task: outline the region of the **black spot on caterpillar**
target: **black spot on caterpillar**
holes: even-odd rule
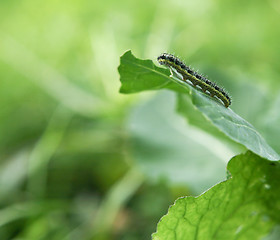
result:
[[[172,72],[175,72],[181,76],[184,81],[185,81],[189,80],[192,84],[195,87],[199,87],[203,92],[208,94],[212,97],[215,98],[215,97],[222,101],[225,107],[229,107],[230,103],[231,105],[231,100],[229,96],[224,89],[218,86],[203,76],[194,71],[187,66],[178,58],[172,55],[167,53],[162,53],[157,59],[159,63],[160,64],[169,67]]]

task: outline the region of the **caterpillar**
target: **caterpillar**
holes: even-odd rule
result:
[[[199,74],[186,65],[178,58],[173,55],[166,53],[162,53],[157,59],[160,65],[164,65],[170,68],[171,72],[175,72],[181,76],[183,80],[187,82],[188,79],[192,84],[195,87],[199,86],[201,90],[205,93],[209,94],[211,97],[220,99],[223,103],[226,108],[228,108],[231,103],[231,99],[225,90],[209,80],[203,76]]]

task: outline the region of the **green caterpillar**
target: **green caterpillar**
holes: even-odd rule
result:
[[[231,99],[224,89],[218,86],[203,76],[194,71],[184,64],[181,60],[176,57],[172,55],[167,53],[162,53],[157,59],[159,63],[159,64],[164,65],[168,67],[172,70],[174,70],[179,74],[180,74],[185,82],[187,80],[191,81],[191,82],[194,87],[199,86],[201,90],[205,93],[208,93],[211,97],[215,97],[221,100],[226,108],[231,104]]]

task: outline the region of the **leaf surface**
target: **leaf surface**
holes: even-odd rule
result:
[[[178,199],[173,206],[170,207],[168,214],[163,217],[158,224],[157,231],[153,236],[153,240],[177,240],[186,239],[190,240],[199,239],[203,240],[236,239],[252,239],[256,240],[268,234],[275,225],[280,223],[280,190],[279,186],[280,178],[280,163],[266,160],[249,151],[245,154],[242,154],[232,158],[228,164],[228,170],[231,175],[228,180],[220,183],[198,197],[186,197]]]

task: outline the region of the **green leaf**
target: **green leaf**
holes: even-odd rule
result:
[[[132,55],[131,51],[127,51],[120,59],[120,65],[118,68],[121,77],[120,80],[122,84],[120,90],[121,93],[134,93],[143,91],[148,90],[155,90],[164,88],[175,89],[176,91],[180,91],[185,92],[185,90],[181,88],[176,84],[170,81],[170,76],[169,78],[170,70],[166,69],[155,66],[151,60],[141,60],[136,58]]]
[[[279,186],[280,178],[280,162],[272,162],[262,158],[249,151],[245,154],[242,154],[232,158],[228,164],[228,170],[232,176],[229,179],[218,184],[200,196],[196,197],[186,197],[178,199],[168,212],[160,221],[157,228],[157,232],[153,236],[153,240],[177,240],[186,239],[190,240],[195,239],[219,240],[242,239],[252,239],[256,240],[267,234],[275,225],[280,223],[280,190]]]
[[[151,60],[141,60],[136,58],[132,55],[131,51],[127,51],[120,59],[120,65],[118,69],[120,74],[120,80],[122,84],[120,92],[125,93],[131,93],[140,92],[146,90],[169,89],[179,93],[182,95],[179,99],[178,106],[179,112],[189,119],[190,119],[190,123],[218,137],[226,137],[242,145],[254,152],[260,156],[272,160],[279,160],[280,156],[271,148],[253,126],[238,115],[229,108],[226,108],[221,104],[191,86],[187,83],[173,76],[169,76],[169,70],[155,66]],[[189,101],[185,98],[191,98],[193,105],[189,104],[185,105]]]
[[[219,182],[225,179],[225,170],[228,160],[237,154],[220,141],[199,130],[186,125],[184,121],[174,110],[176,102],[176,95],[170,91],[164,90],[147,101],[142,101],[137,104],[130,113],[126,122],[127,131],[130,137],[129,143],[133,158],[143,173],[147,176],[150,181],[156,181],[164,176],[171,184],[183,184],[189,186],[193,194],[199,194]]]
[[[151,60],[140,60],[136,58],[132,55],[131,51],[127,51],[121,59],[121,63],[118,69],[121,74],[122,78],[121,77],[122,85],[120,91],[122,93],[133,93],[146,90],[152,90],[159,89],[163,86],[169,83],[170,81],[168,77],[168,70],[160,68],[155,66]]]

